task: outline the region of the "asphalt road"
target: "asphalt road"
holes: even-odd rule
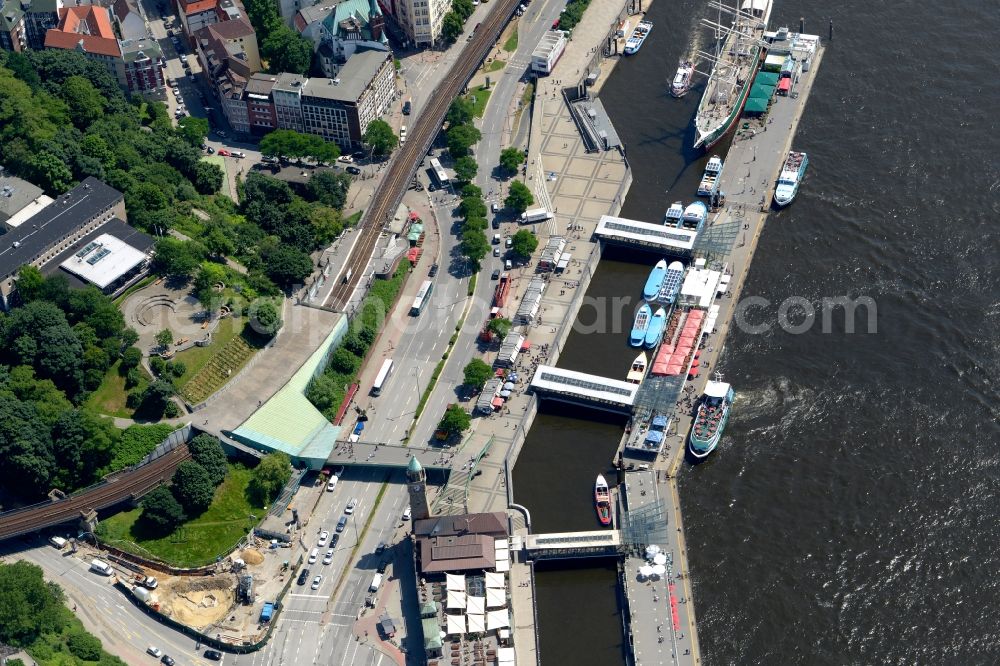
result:
[[[327,566],[322,564],[323,547],[317,564],[305,565],[310,571],[309,581],[303,586],[294,585],[286,600],[277,628],[268,645],[256,653],[229,657],[230,663],[275,666],[281,664],[326,664],[339,666],[390,663],[384,656],[367,645],[354,640],[352,628],[364,605],[370,583],[379,563],[391,556],[391,549],[381,556],[374,553],[380,541],[390,545],[402,535],[402,514],[408,502],[401,475],[392,476],[376,511],[375,504],[385,478],[384,472],[372,469],[349,470],[334,492],[325,493],[307,529],[306,544],[312,548],[321,529],[333,530],[350,499],[355,497],[359,501],[340,539],[333,562]],[[319,590],[311,590],[312,578],[321,573],[324,577]],[[359,536],[362,540],[355,559],[351,558]],[[364,527],[374,511],[375,515],[366,533]]]
[[[519,23],[518,49],[509,59],[499,78],[496,82],[480,126],[482,139],[475,147],[475,158],[480,167],[476,183],[483,191],[488,204],[502,199],[501,193],[510,181],[500,181],[495,176],[495,168],[499,163],[503,132],[510,120],[509,106],[518,89],[517,84],[526,73],[532,51],[565,5],[561,0],[535,0]],[[495,268],[499,268],[504,257],[494,258],[491,253],[485,260],[477,282],[474,302],[460,337],[442,372],[438,382],[428,401],[411,438],[414,445],[423,446],[430,442],[438,421],[449,403],[456,402],[456,388],[463,383],[463,368],[478,352],[476,337],[488,314],[495,283],[488,278]],[[500,231],[502,237],[511,236],[519,226],[501,213],[503,222]],[[524,271],[515,269],[515,279]],[[495,231],[491,229],[486,232],[491,236]]]
[[[148,646],[156,646],[175,659],[178,665],[198,665],[219,663],[201,658],[193,640],[157,622],[136,608],[131,600],[111,585],[109,578],[89,571],[89,560],[65,554],[69,551],[58,551],[39,538],[32,547],[14,554],[10,559],[23,559],[42,567],[47,580],[58,583],[66,593],[68,606],[77,606],[77,615],[87,629],[101,640],[106,650],[118,656],[128,664],[155,663],[154,657],[144,654]],[[222,663],[232,663],[232,655],[225,655]]]

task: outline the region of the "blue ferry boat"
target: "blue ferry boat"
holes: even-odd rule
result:
[[[624,52],[625,55],[632,55],[638,52],[651,31],[653,26],[653,22],[644,20],[638,23],[626,41]]]
[[[804,177],[808,164],[807,152],[790,151],[780,173],[774,195],[774,203],[780,207],[786,206],[794,200],[800,184]]]
[[[665,305],[672,305],[675,301],[681,287],[684,273],[684,265],[679,261],[674,261],[668,267],[658,295],[656,301]]]
[[[666,273],[667,269],[667,264],[665,260],[659,260],[651,271],[643,290],[643,298],[647,301],[653,301],[657,296]]]
[[[679,228],[697,231],[701,230],[707,220],[708,210],[707,206],[704,202],[696,201],[687,206],[684,210]]]
[[[650,320],[645,336],[645,347],[650,349],[656,347],[659,343],[662,337],[666,320],[666,310],[661,307],[655,312]]]
[[[652,318],[652,310],[648,304],[643,303],[636,314],[630,336],[629,342],[632,347],[640,347],[643,345],[650,322]]]
[[[716,374],[716,381],[708,381],[705,388],[702,401],[698,408],[688,440],[688,451],[696,459],[704,459],[717,447],[727,422],[731,407],[735,394],[730,384],[721,381],[721,375]]]
[[[683,215],[684,209],[683,203],[680,200],[670,205],[664,216],[664,226],[680,227]]]

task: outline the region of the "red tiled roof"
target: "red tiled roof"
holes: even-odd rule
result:
[[[197,0],[197,1],[184,4],[183,9],[188,16],[215,9],[218,3],[218,0]]]
[[[60,22],[58,28],[47,30],[44,43],[46,48],[76,49],[78,44],[83,43],[83,50],[87,53],[117,57],[121,57],[121,50],[112,28],[109,10],[98,6],[80,6],[76,7],[63,8],[59,10]]]

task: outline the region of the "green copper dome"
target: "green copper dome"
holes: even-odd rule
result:
[[[408,473],[416,474],[422,471],[422,466],[418,460],[416,456],[413,456],[410,461],[407,468]]]

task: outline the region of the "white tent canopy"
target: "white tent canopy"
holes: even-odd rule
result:
[[[652,573],[654,575],[660,576],[664,575],[666,570],[664,565],[660,564],[657,564],[651,567]]]
[[[647,547],[645,552],[647,559],[653,559],[656,555],[660,553],[661,551],[660,547],[654,544]]]
[[[471,614],[485,614],[485,597],[470,596],[468,598],[468,612]]]
[[[466,595],[464,591],[450,590],[448,591],[447,606],[448,609],[466,609]]]
[[[494,608],[505,606],[506,602],[506,594],[504,589],[496,588],[487,588],[486,593],[487,591],[487,607]]]
[[[643,565],[638,569],[639,576],[644,577],[649,577],[653,572],[653,568],[648,565]]]
[[[465,580],[465,575],[447,574],[447,580],[446,589],[449,591],[456,590],[464,593],[466,589]]]
[[[509,560],[498,560],[495,565],[494,569],[495,568],[497,572],[506,572],[510,570],[510,564]]]
[[[487,616],[487,629],[491,630],[510,627],[509,614],[506,609],[490,610]]]
[[[470,614],[467,616],[468,620],[468,633],[485,633],[486,631],[485,614]]]
[[[667,555],[661,552],[656,554],[653,558],[654,565],[665,565],[667,561]]]
[[[513,665],[515,662],[515,649],[511,647],[500,647],[497,652],[498,662],[501,666]]]
[[[486,588],[506,588],[506,583],[505,576],[501,573],[485,572]]]
[[[466,621],[464,615],[458,614],[460,615],[447,615],[447,634],[454,635],[461,635],[466,633]]]

